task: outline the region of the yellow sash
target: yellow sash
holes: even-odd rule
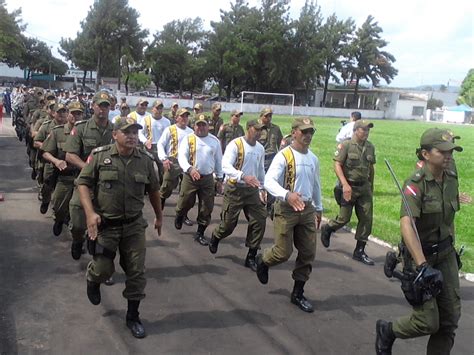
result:
[[[175,158],[176,158],[178,151],[178,134],[176,125],[174,125],[170,126],[171,141],[170,144],[170,157]]]
[[[239,138],[235,140],[235,144],[236,144],[238,150],[237,159],[234,165],[234,169],[241,170],[243,165],[244,159],[244,151],[243,138]],[[238,180],[234,179],[230,179],[227,181],[231,184],[236,184]]]
[[[189,136],[188,134],[189,155],[190,156],[189,161],[190,165],[194,167],[196,162],[196,137],[194,134],[190,134]]]
[[[282,153],[286,161],[286,165],[284,183],[284,188],[290,191],[291,192],[293,192],[296,178],[296,169],[294,156],[293,152],[290,147],[287,147],[282,150]]]

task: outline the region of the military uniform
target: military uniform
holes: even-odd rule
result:
[[[221,107],[222,107],[220,103],[214,103],[211,108],[212,112],[212,117],[208,120],[209,124],[209,133],[217,137],[222,125],[224,124],[223,119],[219,116],[221,111]]]
[[[407,339],[426,335],[430,335],[427,347],[427,354],[449,354],[454,344],[455,333],[461,314],[460,289],[458,267],[454,246],[455,234],[454,222],[455,214],[460,209],[459,198],[458,181],[456,173],[448,167],[442,173],[442,179],[436,180],[427,164],[417,170],[404,182],[403,191],[414,219],[420,240],[423,254],[428,264],[442,273],[443,279],[442,289],[440,293],[419,306],[413,306],[412,314],[398,319],[391,324],[384,321],[386,328],[390,327],[386,351],[390,350],[395,338]],[[434,128],[424,132],[421,139],[422,150],[424,144],[445,151],[455,150],[462,151],[461,147],[454,144],[445,130]],[[404,261],[405,269],[414,273],[416,264],[408,252]],[[400,214],[401,218],[409,215],[402,201]]]
[[[280,144],[282,140],[283,136],[280,127],[272,123],[264,124],[260,118],[259,122],[263,124],[261,135],[259,141],[259,143],[263,145],[265,149],[265,171],[267,171],[274,157],[279,150]],[[266,109],[262,110],[262,114],[268,111],[268,113],[272,113],[271,109]]]
[[[223,171],[226,175],[226,184],[224,190],[224,196],[220,223],[213,232],[210,245],[211,254],[217,252],[217,244],[232,233],[237,225],[241,210],[243,210],[246,218],[249,222],[246,239],[245,243],[249,250],[245,263],[246,266],[256,270],[255,257],[265,232],[266,222],[266,210],[260,198],[260,188],[247,185],[243,179],[244,176],[252,176],[257,178],[260,183],[261,189],[263,189],[264,179],[264,151],[263,146],[256,141],[255,145],[250,145],[245,137],[239,137],[230,142],[228,147],[225,152],[222,161],[222,165]],[[247,129],[254,127],[261,130],[261,126],[254,120],[247,122]]]
[[[97,124],[95,116],[88,120],[82,121],[76,123],[69,136],[64,147],[65,153],[72,153],[78,156],[84,162],[95,148],[112,143],[112,134],[113,128],[111,123],[107,119],[107,124],[104,128]],[[84,239],[84,234],[87,228],[84,212],[81,205],[77,189],[74,189],[73,195],[70,201],[69,208],[71,221],[70,222],[70,228],[73,240],[73,244],[76,244],[77,249],[82,246]]]
[[[241,137],[245,135],[244,129],[243,128],[240,124],[234,125],[230,123],[226,123],[221,126],[218,132],[217,137],[221,143],[222,151],[224,153],[227,146],[231,141],[239,137]]]

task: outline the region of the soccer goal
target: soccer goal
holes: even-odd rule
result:
[[[241,91],[241,111],[243,111],[244,100],[246,99],[248,103],[257,104],[275,105],[286,106],[291,106],[291,115],[293,115],[294,111],[295,95],[293,94],[275,93],[263,92]],[[247,96],[247,99],[244,97]]]

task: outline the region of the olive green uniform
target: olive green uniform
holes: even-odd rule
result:
[[[120,264],[126,275],[125,288],[122,295],[129,300],[142,300],[145,296],[144,290],[147,282],[144,275],[145,265],[145,230],[148,224],[142,216],[145,190],[150,193],[159,190],[159,183],[153,165],[153,156],[139,148],[135,148],[130,157],[120,157],[115,143],[95,149],[76,181],[77,185],[85,185],[94,191],[94,209],[101,217],[97,242],[114,253],[119,248],[120,256]],[[87,270],[87,280],[97,283],[102,283],[115,273],[114,260],[101,254],[96,254],[88,265]]]
[[[223,124],[224,124],[223,120],[221,117],[217,117],[217,119],[210,118],[208,121],[209,123],[209,133],[217,137],[220,129]]]
[[[57,181],[52,198],[55,220],[59,222],[64,222],[69,219],[69,203],[71,199],[74,188],[74,180],[80,170],[68,163],[66,170],[60,171],[54,167],[55,174],[57,175]],[[42,150],[49,153],[58,159],[65,161],[65,151],[63,150],[66,143],[67,138],[70,134],[71,128],[68,124],[55,126],[48,137],[43,144]]]
[[[359,144],[354,137],[350,140],[346,140],[339,144],[335,153],[333,160],[342,164],[342,169],[345,177],[352,189],[351,199],[349,202],[341,198],[341,205],[337,218],[329,221],[328,226],[335,231],[347,224],[351,218],[353,208],[354,206],[358,222],[355,237],[356,240],[366,242],[372,230],[373,210],[373,186],[369,180],[372,167],[376,162],[375,152],[375,148],[369,141]]]
[[[110,144],[112,140],[113,125],[108,120],[106,128],[98,126],[95,120],[95,115],[88,120],[77,122],[71,132],[64,147],[64,151],[68,153],[73,153],[80,157],[84,162],[94,149],[98,147]],[[74,189],[73,195],[70,202],[69,207],[71,221],[70,226],[72,236],[75,241],[80,242],[84,241],[84,234],[87,228],[84,212],[81,205],[77,189]]]
[[[411,315],[399,319],[393,322],[393,332],[397,338],[412,338],[427,335],[431,335],[428,343],[427,354],[449,354],[454,342],[455,333],[461,313],[460,295],[458,269],[455,251],[452,245],[438,253],[430,254],[429,248],[454,239],[454,220],[455,214],[459,209],[459,196],[457,175],[451,170],[444,170],[443,183],[437,183],[426,165],[414,173],[404,184],[404,192],[413,215],[427,262],[433,267],[441,271],[443,276],[443,287],[441,293],[436,297],[426,302],[421,306],[414,307]],[[416,269],[412,259],[404,261],[412,270]],[[401,213],[402,217],[407,215],[402,202]]]
[[[262,123],[261,119],[258,121],[263,124],[263,126],[260,137],[258,141],[265,149],[265,171],[267,171],[274,157],[279,150],[280,144],[283,137],[280,127],[276,125],[271,123],[271,122],[266,125]]]
[[[243,128],[240,124],[234,125],[230,123],[226,123],[228,124],[223,124],[220,128],[218,132],[217,137],[221,143],[222,149],[223,154],[225,150],[225,149],[230,142],[234,139],[245,135],[244,129]]]

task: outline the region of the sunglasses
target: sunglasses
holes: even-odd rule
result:
[[[315,132],[316,131],[312,128],[308,128],[308,129],[301,130],[302,133],[305,134],[314,134]]]

